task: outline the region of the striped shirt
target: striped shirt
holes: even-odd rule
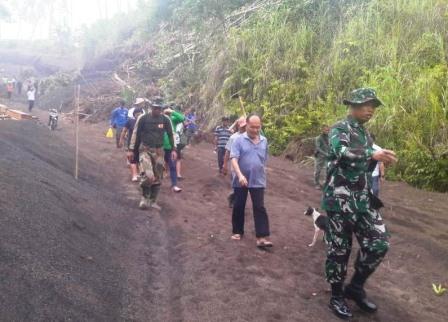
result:
[[[217,140],[217,147],[220,148],[225,148],[227,143],[229,139],[232,134],[232,132],[228,129],[222,126],[218,126],[215,130],[215,136]]]

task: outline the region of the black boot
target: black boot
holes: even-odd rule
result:
[[[332,296],[330,300],[329,307],[336,316],[342,319],[349,319],[353,317],[352,313],[345,300],[344,297],[340,297]]]
[[[377,305],[367,298],[366,293],[363,288],[364,287],[353,284],[349,284],[349,285],[345,287],[344,294],[345,298],[352,300],[357,304],[360,309],[364,311],[369,313],[373,313],[377,311]]]
[[[333,312],[336,316],[342,319],[348,319],[352,317],[352,314],[344,298],[343,293],[343,282],[337,282],[335,283],[331,283],[331,286],[332,296],[330,300],[329,307]]]

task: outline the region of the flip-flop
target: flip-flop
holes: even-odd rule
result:
[[[273,247],[273,243],[269,241],[263,240],[261,241],[257,241],[257,247],[261,249],[273,248],[271,247]]]
[[[243,235],[237,234],[233,234],[231,237],[232,240],[236,240],[237,241],[241,240],[242,236]]]

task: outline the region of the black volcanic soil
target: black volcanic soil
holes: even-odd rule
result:
[[[327,307],[329,289],[323,278],[325,247],[321,241],[313,248],[306,247],[313,235],[312,222],[302,214],[307,205],[318,206],[320,197],[312,185],[312,169],[295,165],[279,158],[271,158],[268,171],[269,183],[266,200],[272,228],[273,252],[264,252],[256,249],[251,212],[248,204],[247,237],[241,242],[230,241],[230,211],[225,204],[229,189],[229,179],[218,176],[214,153],[209,145],[203,144],[188,149],[185,153],[183,191],[180,195],[171,193],[166,182],[161,195],[162,213],[137,210],[138,188],[130,183],[123,152],[116,149],[111,141],[104,137],[106,124],[82,124],[80,137],[81,143],[80,181],[73,180],[73,125],[64,121],[57,131],[51,132],[39,122],[0,121],[0,273],[0,321],[7,321],[334,321]],[[391,250],[383,264],[369,282],[367,290],[380,306],[379,312],[371,316],[364,314],[353,306],[356,321],[446,321],[448,294],[438,297],[432,292],[431,282],[448,284],[448,210],[447,195],[416,190],[402,183],[387,182],[382,191],[386,205],[384,217],[392,234]],[[35,111],[43,120],[46,116],[43,111]]]

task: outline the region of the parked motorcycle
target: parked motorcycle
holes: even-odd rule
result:
[[[48,125],[50,129],[50,130],[54,131],[57,127],[58,119],[58,111],[55,109],[50,109],[49,112],[49,120]]]

